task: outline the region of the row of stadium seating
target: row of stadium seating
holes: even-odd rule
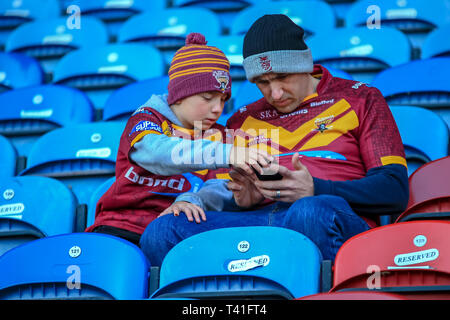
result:
[[[77,214],[75,198],[69,189],[55,179],[43,177],[17,177],[2,180],[0,190],[3,195],[0,206],[0,299],[219,299],[240,298],[303,299],[450,299],[450,261],[447,255],[450,211],[450,156],[423,165],[409,179],[411,195],[407,210],[392,224],[372,229],[347,240],[339,251],[334,262],[324,260],[315,244],[301,234],[284,228],[268,227],[241,227],[220,229],[202,233],[184,240],[170,251],[160,268],[152,267],[138,247],[126,241],[109,235],[82,233],[83,222]]]

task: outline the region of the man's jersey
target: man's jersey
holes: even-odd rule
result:
[[[121,137],[116,164],[116,180],[97,203],[95,221],[94,225],[89,227],[86,231],[93,231],[97,226],[106,225],[128,230],[136,233],[142,234],[148,224],[152,221],[164,210],[172,204],[177,196],[185,192],[197,192],[207,179],[220,178],[220,174],[227,171],[227,169],[205,170],[169,176],[158,175],[148,171],[138,165],[131,160],[129,154],[134,144],[149,134],[154,134],[193,140],[194,131],[177,126],[160,113],[149,107],[140,107],[129,119]],[[224,127],[215,123],[210,130],[203,132],[202,139],[221,142],[225,141]],[[159,147],[164,149],[163,145]]]
[[[298,152],[301,156],[300,160],[308,169],[313,177],[327,180],[342,181],[363,178],[370,168],[391,164],[406,164],[402,141],[395,122],[387,104],[379,91],[363,83],[334,77],[326,69],[319,65],[315,65],[312,75],[317,78],[321,78],[315,94],[306,97],[296,110],[287,114],[280,113],[263,98],[238,110],[228,121],[227,128],[234,130],[235,145],[261,148],[278,157],[280,164],[292,170],[292,154]]]

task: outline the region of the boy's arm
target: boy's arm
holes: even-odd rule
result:
[[[135,143],[129,155],[131,160],[143,168],[155,174],[168,176],[207,169],[228,168],[229,164],[230,153],[232,145],[203,139],[197,140],[190,140],[174,137],[169,137],[163,134],[147,134],[142,139]]]

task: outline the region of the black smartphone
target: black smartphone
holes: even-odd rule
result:
[[[259,180],[264,181],[273,181],[280,180],[284,177],[279,173],[277,172],[275,173],[271,173],[261,174],[256,170],[253,168],[252,168]]]

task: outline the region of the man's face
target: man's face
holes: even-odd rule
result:
[[[289,113],[295,110],[304,99],[308,95],[312,94],[311,89],[311,76],[306,73],[268,73],[255,78],[254,82],[262,93],[266,100],[281,113]]]

